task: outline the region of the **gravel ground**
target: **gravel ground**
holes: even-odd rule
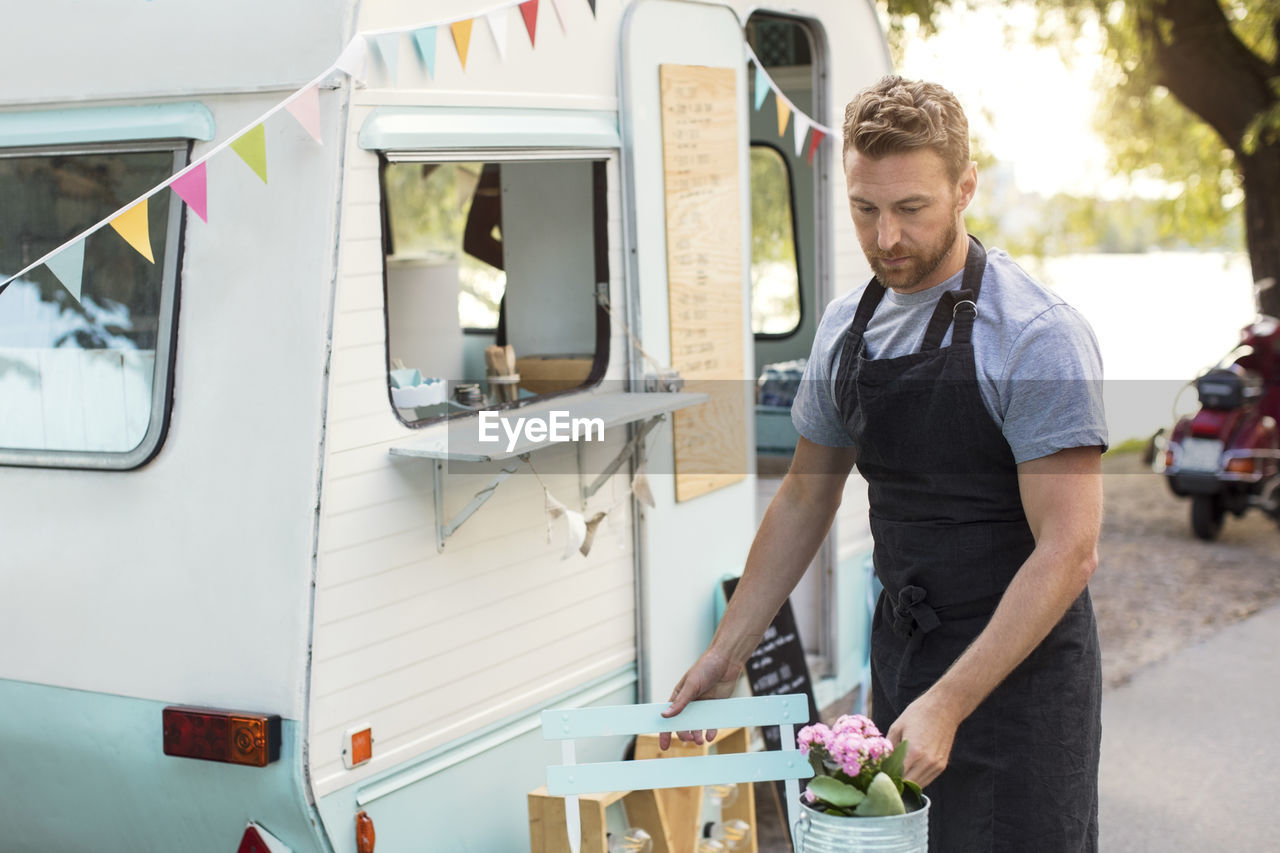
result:
[[[1099,549],[1100,563],[1090,587],[1099,626],[1105,687],[1123,684],[1137,671],[1250,615],[1280,597],[1280,527],[1255,509],[1240,519],[1229,515],[1219,540],[1211,543],[1197,540],[1190,531],[1190,501],[1173,496],[1162,477],[1143,468],[1138,454],[1117,454],[1104,458],[1104,524]]]

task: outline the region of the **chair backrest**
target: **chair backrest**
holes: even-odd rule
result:
[[[547,767],[547,794],[565,797],[567,827],[572,853],[580,853],[580,817],[576,795],[600,792],[786,780],[788,833],[794,824],[793,811],[799,798],[798,780],[813,776],[809,763],[796,748],[794,725],[808,722],[808,701],[804,693],[691,702],[679,716],[670,719],[660,716],[669,703],[545,710],[542,714],[543,738],[562,741],[562,764]],[[577,738],[631,735],[677,730],[697,730],[780,725],[782,751],[576,764],[574,743]]]

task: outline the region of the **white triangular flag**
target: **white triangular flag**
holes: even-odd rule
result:
[[[334,65],[360,83],[365,82],[367,71],[368,46],[365,37],[357,34],[348,44]]]
[[[804,142],[810,125],[810,121],[806,115],[798,110],[794,111],[794,124],[793,124],[795,157],[799,158],[802,154]]]
[[[656,507],[656,503],[647,477],[644,462],[638,467],[632,481],[631,486],[632,491],[638,501],[652,508]]]
[[[400,39],[398,33],[391,33],[375,36],[377,48],[385,69],[393,86],[398,83],[399,55],[399,43]]]
[[[485,17],[488,22],[501,59],[505,60],[510,7],[504,8],[485,13]]]
[[[548,544],[551,542],[553,521],[567,512],[567,507],[552,496],[548,490],[544,488],[545,509],[546,519],[546,535]]]
[[[565,549],[561,560],[567,559],[582,546],[586,539],[587,533],[586,521],[582,513],[566,509],[565,514],[567,525],[567,535]]]
[[[590,550],[598,528],[600,524],[607,516],[607,512],[599,511],[585,522],[585,537],[583,542],[579,548],[579,552],[585,557],[588,556]]]

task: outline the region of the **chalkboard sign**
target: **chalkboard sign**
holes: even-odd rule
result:
[[[746,673],[752,694],[757,696],[803,693],[808,697],[809,719],[805,724],[814,724],[820,720],[806,659],[791,605],[787,599],[772,621],[746,664]],[[767,750],[780,750],[780,736],[778,727],[773,726],[762,729]],[[739,579],[731,578],[722,581],[726,600],[731,598]]]

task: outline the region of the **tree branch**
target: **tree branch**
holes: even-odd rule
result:
[[[1238,153],[1245,130],[1256,116],[1274,104],[1276,99],[1268,84],[1272,71],[1269,63],[1253,52],[1234,34],[1218,0],[1155,0],[1146,14],[1138,13],[1137,24],[1156,61],[1159,81],[1185,105],[1213,127],[1229,147]]]

